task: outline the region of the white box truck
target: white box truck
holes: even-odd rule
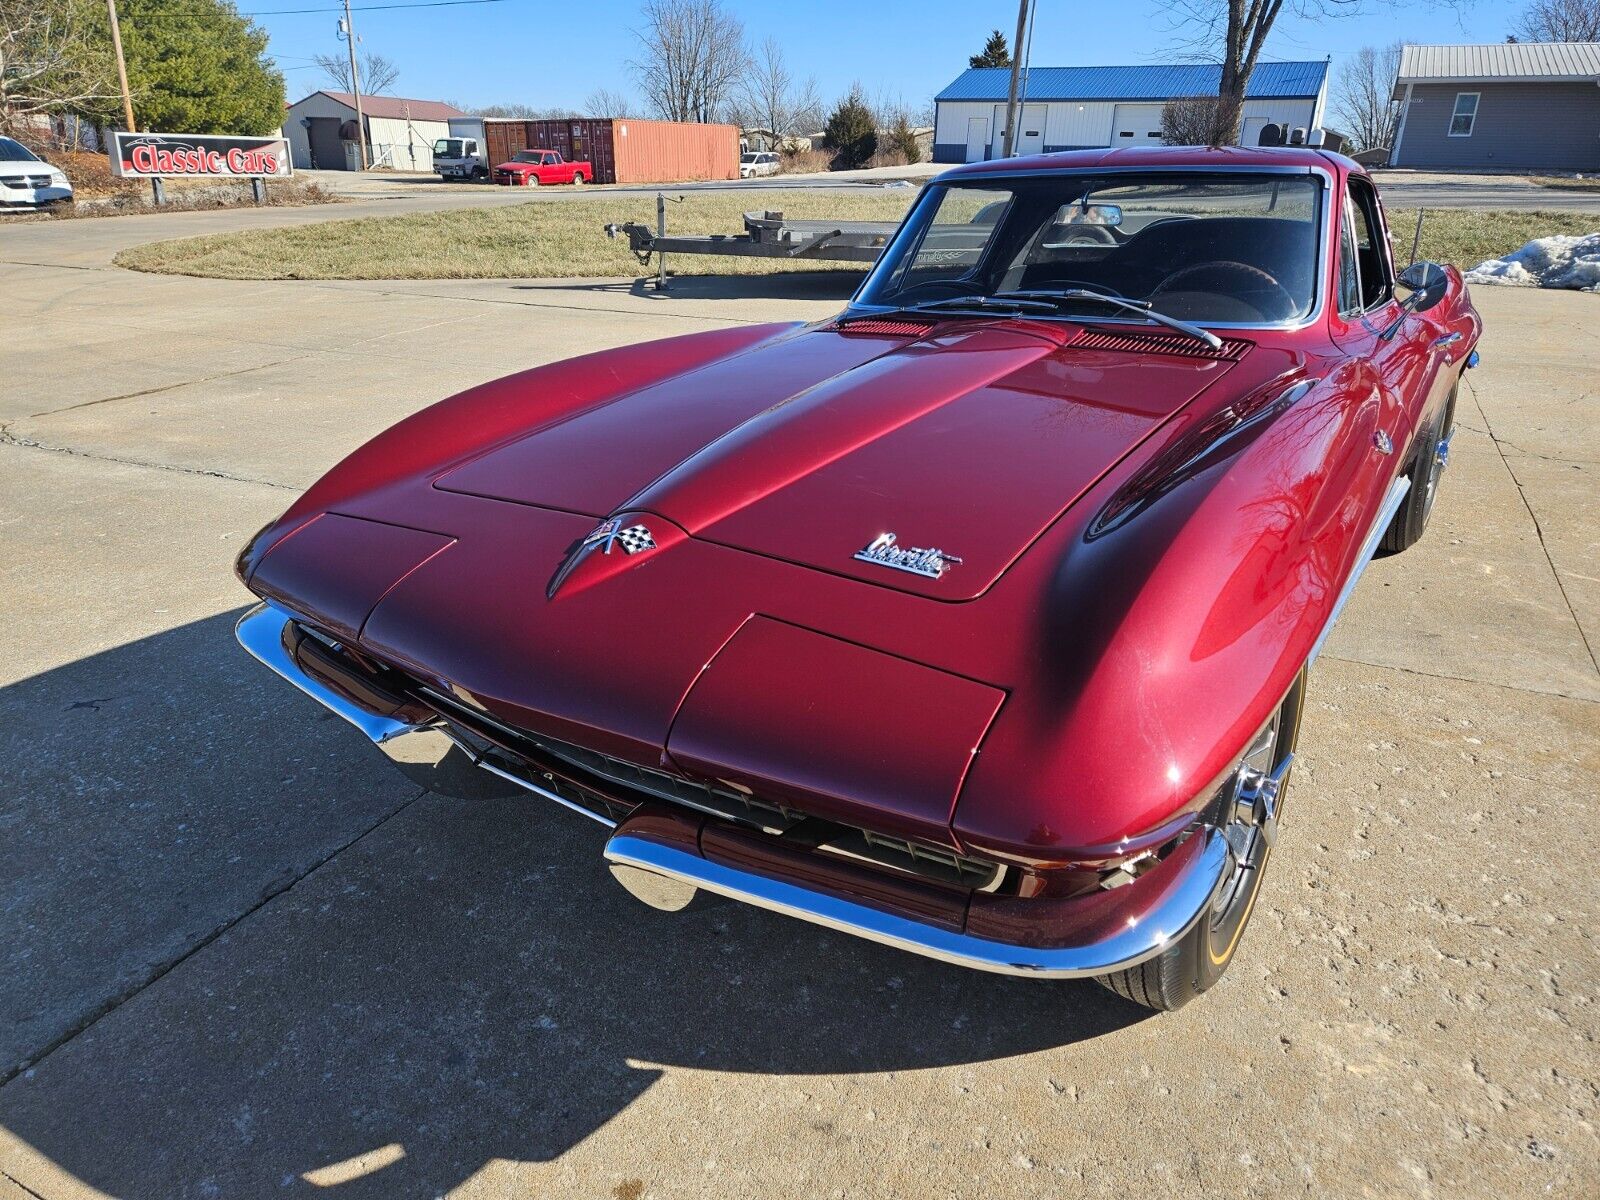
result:
[[[490,169],[487,159],[487,146],[482,118],[464,117],[448,119],[450,136],[436,140],[433,147],[434,170],[444,179],[488,179]]]

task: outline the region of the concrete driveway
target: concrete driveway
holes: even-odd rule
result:
[[[244,540],[341,454],[419,405],[505,371],[591,349],[755,319],[822,316],[843,299],[842,277],[684,281],[670,298],[607,282],[234,283],[129,274],[109,267],[110,253],[168,218],[31,225],[1,247],[7,301],[0,319],[10,385],[0,396],[0,1004],[0,1200],[111,1195],[147,1199],[313,1194],[360,1197],[1022,1196],[1096,1194],[1483,1196],[1588,1194],[1600,1169],[1594,797],[1600,773],[1600,622],[1596,298],[1483,289],[1484,363],[1461,398],[1459,439],[1431,531],[1414,551],[1373,565],[1314,673],[1293,805],[1241,957],[1220,989],[1178,1014],[1154,1019],[1091,984],[1047,984],[970,974],[728,904],[673,918],[638,906],[609,880],[592,824],[530,800],[462,805],[407,786],[352,730],[257,667],[234,645],[230,627],[248,600],[229,569]]]

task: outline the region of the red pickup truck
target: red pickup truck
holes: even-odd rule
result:
[[[531,186],[566,183],[580,185],[593,178],[592,164],[587,161],[566,161],[558,150],[526,149],[517,152],[510,161],[498,165],[494,168],[493,179],[496,184],[510,186]]]

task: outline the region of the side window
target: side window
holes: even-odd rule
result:
[[[1457,93],[1448,132],[1450,137],[1470,137],[1473,132],[1479,101],[1480,93]]]
[[[1344,207],[1341,225],[1338,289],[1340,314],[1346,316],[1358,315],[1362,309],[1359,257],[1355,233],[1355,224],[1351,204],[1347,201]]]
[[[1374,189],[1362,179],[1352,178],[1349,183],[1356,256],[1360,280],[1362,310],[1369,310],[1387,301],[1392,291],[1389,263]]]

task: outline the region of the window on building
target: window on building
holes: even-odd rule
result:
[[[1473,131],[1479,100],[1479,93],[1459,93],[1456,97],[1449,129],[1449,137],[1470,137]]]

